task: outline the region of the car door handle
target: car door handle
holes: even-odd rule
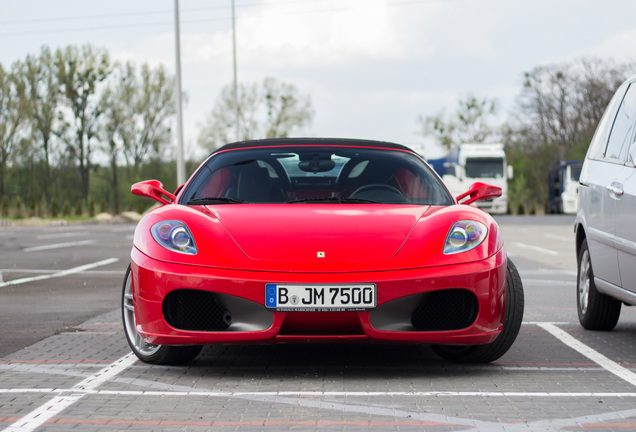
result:
[[[605,188],[614,195],[618,197],[622,196],[624,192],[623,187],[623,185],[618,183],[613,183]]]

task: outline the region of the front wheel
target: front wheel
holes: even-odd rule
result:
[[[488,363],[496,360],[505,354],[509,349],[515,340],[519,332],[523,318],[524,308],[524,293],[521,279],[517,269],[509,258],[507,261],[507,272],[505,306],[503,324],[503,328],[496,340],[486,345],[463,346],[439,345],[431,347],[436,354],[446,360],[455,362],[478,363]]]
[[[184,364],[194,359],[201,352],[202,346],[170,346],[150,344],[143,339],[136,329],[136,321],[132,282],[131,266],[129,264],[125,277],[123,285],[122,302],[122,317],[126,338],[134,354],[141,360],[147,363],[155,364],[170,365]]]

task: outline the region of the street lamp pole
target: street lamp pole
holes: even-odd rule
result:
[[[240,112],[238,96],[237,69],[236,39],[235,20],[235,9],[234,0],[232,0],[232,23],[233,45],[233,93],[235,108],[235,127],[236,141],[240,141]]]
[[[177,185],[181,185],[185,183],[185,170],[184,153],[183,132],[182,99],[181,76],[180,43],[179,20],[179,5],[178,0],[174,0],[175,12],[175,43],[176,65],[176,103],[177,125]]]

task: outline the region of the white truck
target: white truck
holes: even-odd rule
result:
[[[513,174],[512,166],[507,165],[506,157],[503,144],[499,143],[494,144],[466,143],[455,147],[445,158],[429,162],[440,174],[454,196],[458,195],[468,190],[471,184],[475,182],[484,182],[500,187],[502,191],[502,195],[494,200],[475,203],[475,205],[492,214],[507,214],[507,181],[512,178]]]
[[[559,161],[554,162],[551,170],[548,175],[548,213],[553,213],[576,214],[578,205],[578,196],[579,178],[582,167],[582,162],[575,160]]]

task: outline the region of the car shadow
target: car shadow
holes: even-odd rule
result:
[[[182,367],[201,370],[204,375],[221,374],[225,377],[244,377],[258,379],[265,377],[286,379],[311,378],[333,379],[346,378],[384,377],[388,379],[410,377],[434,377],[485,373],[486,375],[499,366],[493,364],[465,364],[445,362],[435,355],[427,345],[397,344],[278,344],[276,345],[233,345],[205,347],[201,354],[192,362]]]

